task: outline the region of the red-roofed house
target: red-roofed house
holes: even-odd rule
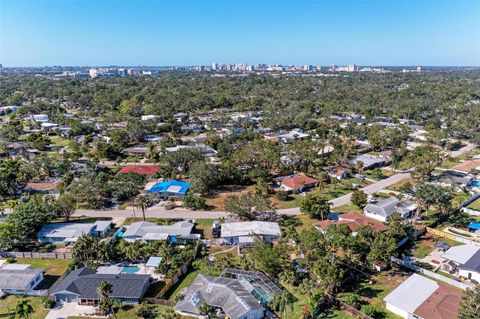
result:
[[[330,225],[337,225],[344,224],[348,226],[352,231],[352,235],[356,235],[358,228],[362,226],[370,225],[375,232],[382,232],[386,230],[387,226],[381,222],[371,218],[366,217],[362,215],[353,213],[346,214],[340,214],[338,220],[325,220],[317,222],[315,225],[316,228],[323,232],[327,230]]]
[[[154,175],[160,170],[160,166],[156,165],[125,165],[118,173],[118,174],[122,174],[133,173],[141,175]]]
[[[292,191],[296,191],[301,192],[309,188],[315,187],[318,182],[318,180],[309,177],[304,175],[299,175],[292,177],[283,179],[281,182],[281,187],[286,190]]]

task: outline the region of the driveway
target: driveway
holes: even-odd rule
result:
[[[58,303],[55,308],[50,310],[45,319],[64,319],[70,316],[84,316],[90,314],[94,314],[96,309],[92,306],[83,306],[76,303]]]
[[[471,151],[472,150],[476,147],[476,145],[471,143],[468,143],[467,145],[455,151],[451,151],[449,155],[452,157],[457,157],[462,155],[466,153]]]

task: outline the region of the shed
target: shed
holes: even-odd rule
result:
[[[160,264],[163,259],[163,257],[155,256],[151,256],[147,261],[147,262],[145,265],[145,267],[146,269],[157,268]]]

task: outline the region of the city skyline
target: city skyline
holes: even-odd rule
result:
[[[230,63],[298,65],[344,65],[351,64],[375,66],[480,66],[480,3],[476,1],[448,1],[434,2],[421,0],[398,3],[391,1],[281,1],[138,1],[102,2],[82,1],[18,1],[2,0],[1,4],[0,41],[0,62],[6,67],[68,65],[73,66],[143,65],[158,66],[226,64]]]

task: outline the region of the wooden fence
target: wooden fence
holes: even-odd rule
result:
[[[146,301],[149,303],[153,304],[157,304],[171,307],[175,306],[175,302],[174,301],[170,301],[165,299],[155,298],[143,298],[142,301]]]
[[[48,259],[72,259],[72,254],[70,253],[50,253],[28,252],[0,252],[0,257],[5,258],[27,258]]]

